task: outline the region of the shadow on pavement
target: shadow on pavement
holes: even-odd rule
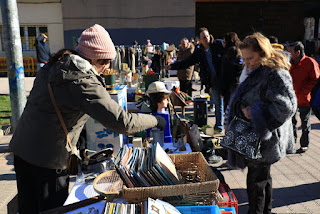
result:
[[[320,199],[320,193],[319,195],[320,186],[320,182],[316,182],[318,183],[312,183],[295,186],[291,187],[283,188],[279,188],[273,189],[273,207],[277,207],[286,206],[291,204],[295,204],[303,202],[311,201],[313,200]]]
[[[311,125],[311,130],[320,130],[320,123],[314,123],[312,124]],[[300,126],[299,125],[298,130],[302,130],[302,127]]]
[[[0,153],[6,153],[10,151],[9,147],[6,145],[2,146],[0,146]]]
[[[232,190],[236,197],[238,201],[238,212],[239,214],[246,213],[249,207],[248,204],[247,194],[246,189],[232,189]]]
[[[318,183],[313,183],[300,185],[291,187],[281,188],[273,188],[273,198],[272,207],[274,208],[286,206],[294,204],[298,204],[304,202],[312,201],[315,200],[320,199],[320,193],[319,195],[320,186],[320,182],[316,182]],[[233,191],[238,201],[239,207],[239,213],[245,213],[248,208],[248,204],[246,203],[248,202],[246,189],[234,189],[231,191]]]
[[[9,181],[16,180],[16,175],[14,174],[1,174],[0,176],[0,180],[2,181],[6,180]]]
[[[316,124],[311,124],[311,129],[320,130],[320,123],[314,123]]]
[[[14,158],[12,153],[8,153],[10,154],[6,154],[5,157],[7,161],[7,163],[5,164],[10,165],[14,165]]]

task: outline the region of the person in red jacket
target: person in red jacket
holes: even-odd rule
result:
[[[318,63],[313,59],[305,55],[304,50],[304,45],[299,41],[292,43],[288,46],[288,50],[291,55],[291,64],[290,73],[292,77],[294,89],[297,97],[298,103],[298,110],[299,108],[302,130],[302,135],[300,139],[300,149],[297,150],[297,153],[301,153],[305,152],[308,148],[309,142],[309,133],[311,129],[310,120],[310,116],[311,110],[309,102],[311,98],[311,90],[315,85],[318,79],[320,74],[319,67]],[[295,138],[297,141],[297,113],[292,117]]]

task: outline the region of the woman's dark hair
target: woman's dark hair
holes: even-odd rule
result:
[[[240,40],[237,34],[238,33],[232,32],[228,32],[225,36],[225,48],[228,49],[230,47],[234,46],[238,47],[240,43]]]
[[[69,49],[62,49],[60,50],[56,53],[51,56],[48,62],[49,65],[53,65],[54,64],[62,59],[64,55],[69,55],[74,54],[79,55],[76,51]]]
[[[229,47],[226,51],[226,59],[229,60],[234,60],[236,58],[241,58],[241,54],[240,49],[236,46],[233,46]]]
[[[86,58],[82,56],[77,52],[75,50],[69,49],[61,49],[56,53],[51,56],[48,62],[49,65],[52,65],[59,61],[66,55],[72,55],[70,54],[78,55],[85,59],[91,63],[92,63],[91,60]],[[100,65],[104,65],[108,63],[111,63],[111,59],[98,59],[97,61]]]
[[[157,108],[158,108],[157,104],[162,102],[163,100],[168,98],[169,96],[169,94],[161,92],[157,93],[153,93],[149,95],[150,97],[151,107],[151,111],[153,112],[157,112]]]

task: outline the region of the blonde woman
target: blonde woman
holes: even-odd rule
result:
[[[234,116],[250,121],[261,141],[260,148],[262,158],[254,161],[245,159],[239,154],[229,151],[228,160],[229,165],[236,168],[243,168],[248,167],[247,182],[247,191],[249,203],[249,209],[248,213],[271,213],[272,205],[272,180],[270,172],[271,164],[278,161],[288,153],[294,153],[295,149],[291,118],[296,110],[297,106],[297,101],[293,87],[291,77],[288,71],[290,66],[287,57],[272,47],[268,39],[259,33],[247,36],[239,46],[243,59],[248,70],[248,76],[238,87],[230,101],[230,111],[227,119],[229,124]]]

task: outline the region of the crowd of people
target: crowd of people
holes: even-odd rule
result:
[[[278,43],[275,37],[268,38],[260,33],[249,35],[241,41],[235,32],[228,32],[224,39],[215,39],[206,28],[200,28],[198,40],[183,38],[177,52],[174,45],[164,45],[165,49],[155,48],[148,39],[145,57],[146,62],[152,61],[152,66],[157,71],[161,68],[178,70],[177,74],[180,84],[180,90],[192,96],[192,78],[195,72],[199,72],[201,85],[210,96],[210,109],[215,112],[215,133],[224,133],[233,118],[237,117],[250,122],[260,139],[260,150],[262,158],[255,160],[250,160],[229,149],[228,153],[228,163],[230,167],[241,169],[248,167],[247,182],[247,189],[249,204],[249,213],[271,213],[272,205],[272,180],[270,172],[271,165],[278,161],[288,153],[302,153],[307,151],[309,143],[310,123],[310,94],[320,75],[318,62],[304,54],[304,43],[297,41],[285,46]],[[35,213],[62,205],[68,194],[69,177],[66,170],[69,153],[76,153],[75,148],[82,128],[90,116],[114,132],[128,134],[154,127],[165,128],[166,122],[162,117],[143,114],[128,113],[110,98],[100,74],[110,67],[111,61],[115,59],[117,54],[115,47],[107,31],[101,25],[95,25],[82,32],[75,50],[63,49],[50,58],[39,58],[39,71],[26,106],[10,143],[10,148],[14,154],[14,163],[17,178],[19,213]],[[297,118],[299,110],[302,123],[302,135],[300,139],[300,147],[296,152],[295,145],[297,138]],[[67,137],[58,118],[53,103],[55,102],[64,120],[69,136]],[[46,36],[42,35],[36,45],[41,44],[38,54],[50,51],[46,48]],[[52,100],[49,94],[51,90],[56,101]],[[68,147],[68,141],[70,135],[72,148]],[[160,59],[160,53],[165,56]],[[160,101],[169,96],[165,95]]]
[[[242,169],[248,166],[247,183],[247,191],[249,203],[249,213],[271,213],[272,205],[272,180],[270,172],[271,165],[278,161],[287,154],[298,153],[303,153],[308,150],[310,127],[310,118],[311,110],[310,105],[311,91],[319,79],[319,64],[312,58],[305,55],[303,42],[297,41],[285,45],[279,44],[277,38],[272,35],[268,38],[260,33],[255,33],[246,37],[241,41],[235,32],[228,32],[223,40],[215,39],[206,28],[201,28],[199,36],[200,45],[196,46],[194,52],[187,57],[182,53],[182,57],[178,55],[178,61],[167,66],[168,70],[172,69],[179,70],[178,78],[182,84],[181,79],[182,72],[186,76],[193,65],[199,64],[201,83],[210,95],[210,108],[215,104],[215,112],[216,122],[214,128],[216,133],[222,132],[235,117],[241,118],[250,122],[260,139],[260,150],[262,158],[255,160],[250,160],[232,150],[228,150],[228,165],[233,168]],[[299,111],[302,125],[302,135],[300,139],[300,148],[296,150],[295,145],[297,138],[297,117]],[[188,46],[185,38],[180,42],[182,51]],[[186,92],[190,92],[191,85],[187,88],[181,87]]]

